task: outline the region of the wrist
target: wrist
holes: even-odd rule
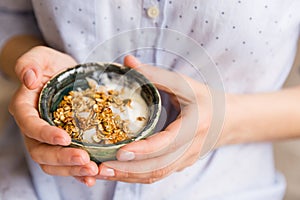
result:
[[[243,127],[242,124],[242,117],[240,113],[242,109],[243,110],[241,102],[241,95],[231,94],[226,94],[225,99],[225,115],[222,129],[220,135],[220,136],[216,145],[217,148],[228,145],[240,143],[239,132],[241,132]]]
[[[274,92],[251,94],[226,95],[226,105],[225,118],[222,133],[216,147],[233,144],[273,141],[298,137],[300,136],[300,128],[299,121],[300,117],[299,110],[299,101],[300,97],[299,92],[300,88],[298,87]]]

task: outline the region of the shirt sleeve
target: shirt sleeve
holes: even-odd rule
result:
[[[30,0],[13,0],[15,1],[7,0],[1,0],[0,3],[0,52],[6,42],[12,37],[18,35],[24,34],[28,34],[35,35],[40,37],[41,35],[33,12],[32,5]]]

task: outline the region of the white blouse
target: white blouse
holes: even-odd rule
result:
[[[204,82],[208,79],[220,78],[227,92],[246,93],[269,91],[280,89],[288,74],[294,59],[299,32],[300,12],[300,0],[230,0],[226,1],[220,0],[145,0],[141,1],[97,0],[82,1],[78,0],[67,1],[55,0],[1,0],[0,5],[0,21],[1,27],[0,34],[1,38],[0,47],[13,35],[25,33],[35,34],[43,38],[49,46],[69,54],[80,62],[104,60],[121,62],[121,58],[127,53],[134,53],[141,61],[184,73]],[[37,199],[113,199],[117,200],[122,199],[210,199],[255,199],[259,200],[272,199],[282,199],[285,187],[284,178],[274,170],[272,148],[271,144],[265,143],[228,146],[218,149],[185,170],[174,174],[156,183],[149,185],[116,182],[98,181],[95,187],[88,188],[69,177],[54,177],[44,174],[34,162],[28,157],[29,168],[32,175],[33,186]],[[221,77],[214,76],[210,77],[195,76],[194,70],[185,58],[191,56],[210,57]],[[176,50],[181,49],[180,54],[174,53],[173,49],[163,48],[166,43]],[[167,31],[171,31],[174,38],[165,36]],[[197,48],[192,48],[193,44],[202,48],[199,52]],[[194,41],[190,45],[185,42]],[[109,48],[104,44],[111,44]]]

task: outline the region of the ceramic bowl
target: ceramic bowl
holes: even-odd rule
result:
[[[89,88],[89,86],[86,77],[96,80],[99,84],[103,84],[103,77],[106,77],[105,84],[108,76],[108,81],[112,81],[121,85],[122,86],[130,87],[137,84],[140,88],[140,94],[146,103],[149,115],[148,121],[143,129],[136,134],[133,138],[114,144],[100,144],[77,141],[73,139],[70,147],[81,148],[88,152],[92,160],[98,163],[110,160],[116,160],[116,153],[119,148],[133,141],[144,139],[152,134],[160,116],[161,108],[161,99],[158,91],[154,85],[150,83],[150,81],[137,71],[115,63],[88,63],[78,65],[73,68],[70,68],[60,73],[47,82],[41,92],[38,105],[41,118],[47,121],[51,125],[55,126],[52,114],[56,109],[63,97],[73,90],[83,90]]]

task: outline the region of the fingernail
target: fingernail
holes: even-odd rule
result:
[[[90,187],[90,186],[87,180],[84,178],[84,180],[82,181],[86,186]]]
[[[123,150],[119,150],[120,154],[119,152],[118,160],[121,161],[126,161],[133,160],[135,158],[135,154],[132,152],[127,151]]]
[[[53,142],[54,144],[59,145],[67,145],[68,143],[68,141],[63,137],[54,137]]]
[[[101,172],[100,170],[100,175],[106,177],[110,177],[115,176],[115,173],[113,169],[105,167],[102,167]]]
[[[72,156],[71,161],[72,164],[76,165],[80,165],[84,164],[84,162],[81,156]]]
[[[24,75],[23,79],[24,83],[27,87],[31,86],[36,80],[37,79],[36,75],[32,69],[29,69],[29,71],[28,69]]]
[[[75,179],[86,185],[87,185],[87,183],[85,179],[86,178],[76,177]]]
[[[88,176],[91,175],[90,170],[88,168],[84,167],[82,168],[81,168],[79,172],[80,174],[80,175],[84,176]]]

